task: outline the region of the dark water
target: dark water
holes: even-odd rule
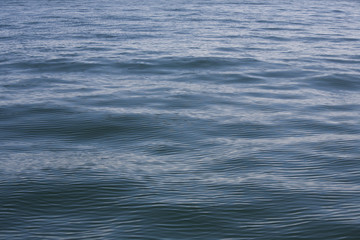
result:
[[[0,239],[328,239],[360,239],[360,2],[355,0],[238,0],[170,0],[136,1],[124,0],[0,0]]]

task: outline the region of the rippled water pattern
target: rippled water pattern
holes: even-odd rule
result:
[[[360,239],[360,2],[355,0],[208,0],[155,0],[149,1],[131,0],[0,0],[0,239],[275,239]]]

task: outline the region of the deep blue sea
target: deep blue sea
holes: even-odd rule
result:
[[[0,0],[0,240],[46,239],[129,239],[170,240],[174,239],[225,240],[360,240],[360,0],[64,0]]]

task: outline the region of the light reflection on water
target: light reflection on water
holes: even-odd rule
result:
[[[3,0],[0,4],[1,11],[0,36],[0,149],[1,153],[0,186],[0,238],[9,239],[98,239],[358,239],[359,169],[358,165],[360,136],[359,62],[360,8],[357,1],[310,0],[292,1],[189,1],[176,0],[171,3],[159,0],[149,2],[116,0],[66,1],[17,1]]]

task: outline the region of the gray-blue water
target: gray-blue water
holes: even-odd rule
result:
[[[360,239],[360,2],[356,0],[156,0],[0,0],[0,239],[272,239],[276,240],[287,239]]]

